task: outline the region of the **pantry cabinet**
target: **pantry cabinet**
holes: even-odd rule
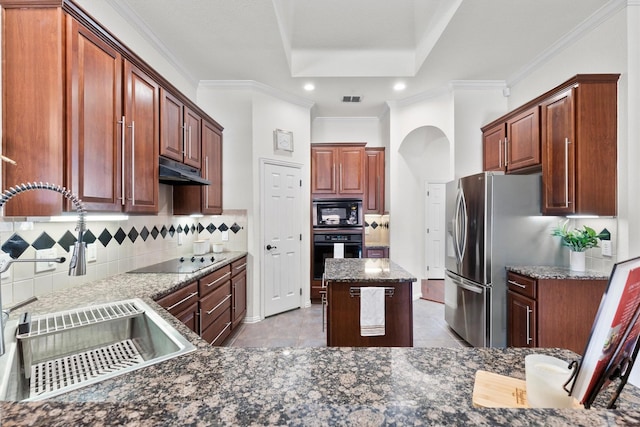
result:
[[[549,215],[585,214],[605,216],[615,216],[617,211],[616,175],[617,171],[617,74],[605,75],[580,75],[569,81],[555,93],[549,95],[541,104],[542,118],[543,175],[542,212]]]
[[[385,206],[385,147],[372,147],[370,148],[365,148],[365,193],[363,201],[364,209],[364,214],[384,214]]]
[[[347,143],[343,144],[312,144],[311,151],[311,192],[313,197],[363,197],[365,190],[365,143]]]
[[[607,280],[580,279],[540,279],[508,271],[507,278],[507,345],[515,347],[556,347],[569,349],[579,354],[583,353],[603,294],[606,288]]]

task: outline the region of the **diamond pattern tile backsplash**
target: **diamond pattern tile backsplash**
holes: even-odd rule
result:
[[[192,254],[194,240],[208,240],[214,243],[222,243],[226,250],[247,251],[247,211],[232,211],[228,214],[196,218],[164,215],[152,216],[135,216],[123,221],[87,222],[87,230],[83,239],[87,244],[95,246],[96,260],[87,263],[87,276],[71,277],[67,275],[68,263],[56,264],[55,270],[35,274],[35,263],[16,263],[9,268],[10,277],[0,279],[3,305],[7,307],[33,296],[43,295],[52,291],[108,277],[172,258]],[[1,255],[7,254],[12,258],[36,258],[36,250],[54,248],[56,256],[69,258],[69,251],[78,238],[74,222],[63,223],[11,221],[10,217],[0,223]],[[228,241],[222,241],[222,231],[228,231]]]

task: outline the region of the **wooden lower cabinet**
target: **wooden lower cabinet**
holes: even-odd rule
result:
[[[507,345],[515,347],[552,347],[565,348],[580,354],[584,352],[594,320],[607,284],[607,280],[555,279],[537,279],[508,271],[507,312]]]
[[[246,313],[246,256],[218,269],[158,300],[157,303],[167,310],[175,317],[199,335],[202,339],[215,346],[223,345],[234,329],[240,325]]]
[[[170,294],[158,300],[157,303],[164,308],[171,314],[178,319],[193,331],[197,333],[199,332],[197,319],[198,317],[198,282],[195,281],[182,288],[177,290]]]
[[[389,248],[387,247],[365,247],[363,257],[366,258],[389,258]]]
[[[368,282],[364,283],[352,282],[332,282],[327,283],[327,346],[354,346],[377,347],[413,347],[412,287],[412,282]],[[353,287],[359,291],[359,287],[381,286],[388,289],[393,288],[393,296],[385,295],[385,336],[360,336],[360,297],[350,295]]]

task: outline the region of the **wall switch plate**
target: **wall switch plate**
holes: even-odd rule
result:
[[[601,251],[603,256],[612,256],[612,244],[611,240],[601,240],[600,244],[601,246]]]
[[[86,251],[86,261],[89,262],[96,262],[97,260],[97,247],[95,243],[91,243],[93,244],[87,244]]]
[[[178,232],[177,235],[177,245],[179,246],[183,244],[183,233]]]
[[[9,254],[2,252],[0,256],[0,266],[1,264],[3,268],[5,264],[6,263],[11,260],[11,258]],[[0,280],[10,279],[11,275],[11,269],[9,268],[8,270],[0,274]]]
[[[229,239],[229,234],[228,230],[226,230],[221,232],[222,236],[222,241],[228,241]]]
[[[55,248],[46,249],[36,250],[36,259],[52,259],[57,257],[57,252]],[[37,273],[49,271],[52,271],[56,269],[56,263],[52,261],[47,262],[35,262],[35,272]]]

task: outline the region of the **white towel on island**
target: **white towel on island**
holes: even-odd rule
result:
[[[385,336],[385,287],[360,287],[360,322],[361,336]]]

